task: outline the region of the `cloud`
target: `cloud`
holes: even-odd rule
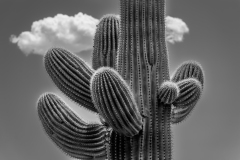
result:
[[[184,21],[178,18],[174,18],[174,17],[167,16],[166,19],[166,40],[171,43],[180,42],[183,40],[183,36],[184,34],[189,32],[189,29]]]
[[[62,14],[58,14],[53,17],[49,17],[33,22],[31,27],[31,31],[26,31],[22,32],[19,36],[11,35],[10,40],[12,43],[17,44],[21,51],[27,55],[32,54],[37,54],[44,55],[49,48],[54,47],[62,47],[75,53],[78,53],[87,50],[92,49],[93,45],[93,41],[96,28],[96,26],[99,22],[99,20],[94,18],[91,16],[79,12],[79,13],[73,16],[64,15]],[[172,43],[179,42],[183,40],[183,34],[190,32],[187,26],[181,19],[177,18],[169,17],[169,15],[166,19],[166,38],[168,42]]]
[[[43,55],[49,48],[54,47],[63,47],[73,52],[80,52],[84,50],[87,50],[93,47],[93,38],[95,33],[96,27],[99,21],[99,20],[87,15],[80,12],[74,16],[69,16],[61,14],[58,14],[54,17],[48,17],[38,21],[33,22],[31,27],[31,31],[22,32],[19,36],[11,35],[10,40],[12,43],[16,43],[21,50],[27,55],[32,54],[38,54]]]

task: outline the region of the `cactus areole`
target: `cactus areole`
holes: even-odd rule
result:
[[[203,89],[204,77],[203,71],[201,65],[194,61],[188,61],[182,64],[176,71],[170,80],[168,61],[168,54],[165,37],[165,0],[120,0],[120,21],[116,15],[107,15],[101,19],[96,31],[93,54],[93,69],[86,64],[83,60],[65,49],[57,48],[53,48],[48,51],[45,57],[44,62],[46,69],[53,81],[61,91],[80,105],[93,112],[99,114],[101,124],[88,124],[75,115],[59,97],[51,93],[45,93],[39,98],[38,105],[38,113],[44,129],[53,142],[68,155],[80,159],[136,160],[172,160],[171,124],[176,124],[183,121],[190,113],[200,98]]]

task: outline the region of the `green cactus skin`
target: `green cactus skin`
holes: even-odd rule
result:
[[[161,100],[160,101],[166,104],[172,104],[176,99],[179,95],[179,88],[177,84],[173,82],[169,81],[165,81],[165,83],[164,81],[160,87],[158,95],[159,97],[157,98]]]
[[[107,38],[106,28],[102,31],[96,32],[94,48],[93,59],[93,65],[96,71],[87,66],[85,62],[68,51],[59,48],[50,50],[45,57],[45,65],[50,76],[58,87],[66,94],[81,105],[92,111],[99,113],[102,125],[96,125],[100,132],[95,135],[101,149],[97,150],[92,159],[99,158],[111,160],[172,160],[172,151],[171,124],[177,124],[185,119],[193,109],[202,94],[204,79],[204,75],[201,66],[197,62],[191,61],[186,62],[181,65],[170,80],[168,61],[168,54],[165,37],[165,0],[120,0],[120,25],[116,63],[114,58],[107,58],[107,61],[113,62],[105,62],[105,57],[100,55],[116,54],[108,51],[111,39]],[[59,118],[57,115],[73,115],[68,111],[67,106],[51,94],[50,98],[40,98],[38,104],[41,108],[39,116],[47,133],[57,145],[62,141],[61,149],[67,153],[75,153],[71,155],[77,157],[84,159],[90,158],[88,153],[92,153],[94,146],[68,147],[75,144],[68,141],[69,137],[73,137],[71,132],[64,132],[65,123],[56,123]],[[76,122],[74,118],[69,118],[68,124],[74,125],[76,123],[87,128],[92,125],[87,124],[80,120]],[[98,41],[99,33],[103,34],[104,40]],[[83,143],[87,141],[92,142],[90,139],[82,137]],[[57,135],[58,138],[53,139],[53,135]],[[113,68],[103,67],[101,66],[108,66]],[[116,24],[110,27],[116,27]],[[100,150],[104,148],[105,152]],[[104,139],[105,145],[102,144]],[[100,24],[98,28],[102,28]],[[55,103],[50,103],[50,100]],[[55,134],[49,134],[51,132]]]
[[[106,140],[107,136],[105,127],[101,125],[97,124],[88,124],[76,116],[74,112],[69,109],[66,105],[60,98],[55,95],[51,93],[46,93],[39,98],[38,103],[38,114],[44,128],[49,137],[54,141],[57,146],[61,148],[64,152],[71,156],[75,158],[86,159],[94,159],[92,158],[98,159],[106,156]]]
[[[137,134],[142,128],[142,123],[141,116],[134,98],[131,92],[126,83],[116,71],[108,67],[102,67],[96,71],[92,77],[91,82],[91,87],[90,85],[92,95],[92,99],[95,106],[98,110],[100,114],[105,120],[115,131],[128,137],[131,137]]]
[[[94,48],[92,56],[92,66],[95,70],[102,66],[106,66],[114,68],[116,67],[116,60],[118,44],[119,32],[119,19],[117,15],[109,14],[102,17],[98,25],[97,24],[97,28],[94,39]]]
[[[64,49],[58,48],[53,48],[48,50],[44,58],[44,61],[45,67],[48,73],[58,88],[70,98],[82,106],[83,106],[87,109],[94,112],[97,112],[96,108],[95,108],[93,102],[92,104],[90,89],[90,80],[94,70],[89,67],[86,63],[85,61],[68,51]]]

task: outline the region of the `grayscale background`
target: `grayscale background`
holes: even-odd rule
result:
[[[240,79],[240,43],[239,39],[240,35],[240,0],[167,0],[167,15],[180,18],[184,20],[190,29],[190,33],[184,36],[184,41],[180,43],[168,44],[171,74],[183,61],[190,60],[195,60],[201,63],[205,71],[205,89],[202,97],[194,110],[188,118],[181,124],[172,126],[173,140],[173,160],[240,160],[240,94],[239,96],[240,89],[239,85]],[[33,22],[46,17],[52,17],[59,13],[70,15],[74,15],[81,11],[98,19],[104,14],[111,13],[119,13],[119,0],[0,0],[0,160],[73,160],[67,156],[57,147],[52,143],[43,130],[37,115],[36,102],[39,96],[45,92],[54,92],[61,96],[79,115],[84,121],[97,121],[97,117],[80,108],[70,101],[56,88],[43,67],[43,56],[32,54],[26,57],[17,46],[9,41],[9,37],[13,34],[18,35],[22,32],[29,30]],[[82,57],[90,64],[92,50],[88,50],[77,54]]]

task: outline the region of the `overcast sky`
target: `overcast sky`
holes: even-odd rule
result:
[[[37,115],[36,102],[39,96],[45,92],[54,92],[63,98],[80,117],[86,121],[98,121],[97,117],[77,106],[67,98],[56,88],[44,69],[42,52],[47,45],[53,45],[49,42],[69,48],[91,64],[92,40],[95,28],[93,27],[104,14],[111,13],[119,14],[119,0],[0,0],[0,103],[0,160],[72,160],[50,141],[43,129]],[[167,0],[167,15],[180,18],[179,23],[183,27],[180,32],[186,32],[182,40],[181,33],[177,43],[168,43],[171,73],[183,62],[187,60],[195,60],[201,63],[205,72],[205,86],[203,95],[193,112],[182,124],[172,126],[173,140],[173,160],[240,160],[240,113],[239,96],[240,88],[238,84],[240,80],[239,72],[240,68],[240,29],[240,0]],[[60,29],[51,22],[53,17],[57,20],[66,22]],[[77,22],[83,25],[77,25],[68,21]],[[51,37],[40,37],[43,33]],[[85,35],[79,38],[74,35]],[[79,26],[88,26],[85,29]],[[82,21],[78,21],[80,16]]]

